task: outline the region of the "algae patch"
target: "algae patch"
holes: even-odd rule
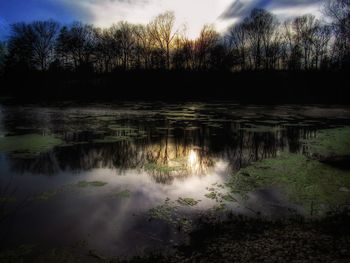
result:
[[[119,198],[130,198],[131,194],[131,193],[127,188],[126,190],[120,191],[113,194],[114,197]]]
[[[25,157],[29,158],[34,157],[42,153],[46,152],[50,150],[56,146],[61,145],[63,141],[50,135],[26,134],[28,135],[21,135],[0,137],[0,151],[7,153],[9,153],[14,156],[19,157]]]
[[[190,207],[195,206],[202,200],[196,200],[192,198],[181,198],[181,197],[177,199],[177,203],[183,206],[188,206]]]
[[[98,181],[90,181],[92,182],[85,181],[81,181],[77,183],[76,186],[81,188],[92,187],[102,187],[108,184],[106,182]]]
[[[327,129],[319,131],[316,138],[305,140],[304,142],[308,149],[311,154],[320,156],[324,157],[335,156],[350,156],[350,127],[343,127],[341,128]]]
[[[349,171],[341,170],[319,162],[315,160],[308,160],[305,156],[297,154],[291,154],[285,153],[274,159],[268,159],[254,163],[233,175],[227,185],[233,193],[238,193],[245,196],[248,192],[261,188],[270,187],[276,187],[282,190],[292,202],[302,205],[306,209],[312,207],[312,209],[330,208],[347,203],[350,198],[350,193],[339,191],[342,187],[350,188],[350,175]]]
[[[153,208],[149,210],[148,214],[150,220],[159,220],[167,223],[178,230],[186,233],[190,232],[193,227],[193,223],[192,220],[186,217],[181,215],[181,213],[177,210],[179,210],[178,201],[180,198],[175,202],[167,198],[164,203]],[[181,198],[182,202],[187,199],[185,198]],[[191,204],[193,204],[192,201],[199,202],[191,199]]]

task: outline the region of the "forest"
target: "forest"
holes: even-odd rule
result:
[[[189,78],[192,86],[205,75],[213,77],[215,83],[220,76],[234,73],[249,72],[258,83],[261,78],[271,78],[267,73],[261,77],[257,72],[272,72],[278,78],[284,78],[286,71],[294,76],[285,80],[288,84],[297,74],[297,80],[305,79],[305,74],[299,72],[322,71],[346,71],[350,65],[350,0],[332,0],[326,2],[322,8],[323,18],[319,19],[312,15],[305,15],[281,22],[275,15],[263,9],[253,9],[248,17],[234,24],[223,33],[218,33],[212,25],[204,26],[198,38],[193,40],[186,36],[186,26],[175,28],[175,15],[171,12],[166,12],[156,17],[146,25],[136,25],[121,21],[108,28],[98,28],[92,25],[75,22],[69,25],[62,25],[52,20],[15,23],[11,27],[11,34],[6,42],[0,44],[0,73],[7,86],[15,86],[19,74],[41,82],[46,78],[51,80],[58,75],[60,80],[65,79],[86,78],[93,76],[109,75],[108,80],[99,78],[95,83],[89,81],[89,85],[103,85],[119,74],[122,80],[136,86],[140,84],[131,82],[134,76],[140,76],[140,81],[164,77],[164,81],[171,83],[176,79]],[[323,74],[314,74],[318,82],[322,83],[327,80],[322,78]],[[247,79],[245,75],[237,80]],[[212,83],[208,78],[205,83]],[[129,78],[127,72],[132,72]],[[337,79],[344,77],[336,75]],[[199,73],[207,72],[208,75]]]

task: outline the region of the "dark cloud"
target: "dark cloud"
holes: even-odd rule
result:
[[[230,6],[220,17],[225,19],[232,18],[241,19],[242,17],[246,17],[250,13],[252,9],[257,8],[263,8],[268,10],[279,9],[286,9],[287,12],[289,8],[304,7],[308,7],[313,6],[318,4],[321,5],[323,1],[321,0],[235,0]]]

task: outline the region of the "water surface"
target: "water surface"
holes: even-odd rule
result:
[[[309,155],[308,149],[303,142],[307,139],[316,138],[319,130],[350,125],[350,108],[338,106],[328,107],[320,105],[296,106],[245,106],[227,103],[191,103],[175,104],[131,103],[75,105],[69,104],[42,106],[0,106],[0,137],[5,138],[11,137],[20,142],[22,138],[54,138],[61,142],[48,147],[38,146],[30,151],[24,151],[16,144],[16,149],[0,151],[0,180],[3,199],[1,203],[8,215],[1,223],[1,242],[7,245],[34,244],[50,247],[71,245],[77,242],[85,242],[88,247],[110,255],[131,255],[146,249],[181,242],[186,234],[186,225],[173,224],[167,220],[152,219],[152,209],[159,207],[176,206],[176,220],[190,219],[218,206],[217,200],[210,197],[210,192],[220,191],[232,174],[256,161],[276,157],[285,152]],[[253,214],[258,211],[267,216],[283,216],[292,210],[302,213],[304,208],[287,200],[283,194],[272,186],[267,189],[260,189],[249,194],[248,201],[236,195],[238,202],[226,202],[226,207],[236,213]],[[181,200],[196,201],[185,205]]]

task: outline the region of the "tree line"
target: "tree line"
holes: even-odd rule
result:
[[[176,70],[193,71],[222,70],[233,71],[266,70],[299,70],[342,69],[350,66],[350,0],[329,0],[324,5],[323,12],[327,18],[327,22],[318,19],[311,15],[305,15],[286,21],[280,21],[271,13],[263,9],[253,9],[251,14],[240,22],[233,25],[223,34],[219,34],[212,25],[205,25],[196,40],[188,38],[184,29],[175,27],[175,15],[171,12],[166,12],[156,17],[146,25],[137,25],[126,22],[120,22],[108,28],[98,28],[91,25],[78,22],[63,26],[52,20],[27,23],[16,23],[11,26],[11,34],[7,42],[0,43],[0,71],[58,71],[88,71],[102,73],[112,72],[116,70]]]

